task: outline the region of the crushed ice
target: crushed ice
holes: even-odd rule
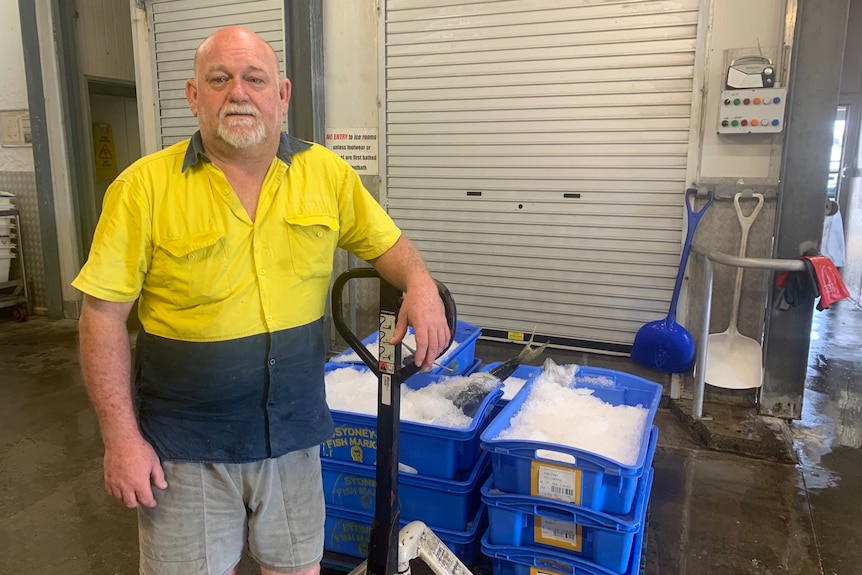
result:
[[[473,418],[464,413],[465,402],[474,397],[476,391],[487,393],[501,383],[485,374],[474,374],[474,377],[462,376],[441,377],[439,381],[416,390],[411,389],[405,385],[401,385],[401,420],[452,428],[469,428]],[[345,367],[330,371],[325,375],[327,401],[330,409],[377,416],[378,377],[370,370]]]
[[[498,439],[517,439],[562,445],[604,456],[625,465],[632,465],[637,462],[646,430],[647,409],[642,406],[612,405],[594,396],[594,390],[590,387],[602,387],[614,384],[610,378],[576,378],[577,365],[560,366],[547,358],[542,372],[534,381],[523,404],[510,421],[510,425],[498,435]],[[564,455],[556,458],[552,452],[543,455],[564,461],[570,461],[571,457]]]

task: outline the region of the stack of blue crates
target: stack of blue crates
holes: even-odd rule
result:
[[[641,551],[647,526],[647,512],[653,477],[652,464],[659,430],[652,423],[663,391],[660,385],[626,373],[600,368],[580,367],[571,386],[591,389],[594,396],[612,405],[643,406],[648,412],[636,463],[625,465],[600,455],[565,445],[535,441],[502,439],[498,437],[526,400],[533,382],[540,372],[533,372],[529,381],[499,412],[481,435],[481,447],[491,455],[492,475],[481,488],[482,500],[488,507],[489,527],[482,539],[481,550],[491,559],[494,575],[529,575],[537,567],[542,573],[572,575],[638,575],[641,571]]]
[[[490,455],[479,448],[479,435],[491,420],[492,410],[503,391],[498,388],[485,398],[468,428],[449,428],[401,420],[399,439],[399,461],[416,472],[399,472],[399,498],[402,526],[414,520],[424,521],[464,563],[471,563],[479,551],[480,538],[487,526],[487,516],[479,491],[491,472]],[[321,446],[324,492],[327,510],[324,547],[326,551],[357,557],[366,557],[376,494],[376,416],[333,410],[332,414],[336,427],[335,434]],[[442,362],[448,369],[438,368],[428,373],[418,373],[404,382],[407,387],[418,389],[452,375],[468,375],[477,369],[481,362],[475,358],[475,345],[482,329],[460,320],[456,327],[455,341],[460,345]],[[327,372],[347,366],[364,371],[364,364],[335,362],[349,356],[346,352],[335,357],[327,366]],[[373,344],[375,333],[362,343]]]

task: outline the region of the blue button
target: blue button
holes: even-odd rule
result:
[[[779,97],[775,97],[774,96],[773,101],[775,104],[779,104],[781,102],[781,98]]]
[[[269,360],[269,365],[272,366],[276,364],[276,360],[274,358]]]
[[[780,123],[781,122],[777,119],[775,119],[771,122],[773,126],[778,126]]]

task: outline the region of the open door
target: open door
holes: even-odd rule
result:
[[[108,84],[88,81],[90,117],[92,126],[92,137],[93,179],[91,188],[97,217],[101,214],[102,201],[107,188],[122,171],[141,156],[141,144],[135,86]],[[140,329],[136,303],[131,312],[127,324],[130,330]]]

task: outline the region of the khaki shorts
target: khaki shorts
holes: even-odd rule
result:
[[[241,560],[247,541],[249,554],[260,564],[273,571],[289,573],[307,569],[319,564],[323,554],[325,506],[323,498],[319,446],[289,453],[279,458],[241,464],[215,464],[162,461],[168,486],[166,490],[153,489],[158,505],[153,509],[138,507],[140,575],[223,575]]]

